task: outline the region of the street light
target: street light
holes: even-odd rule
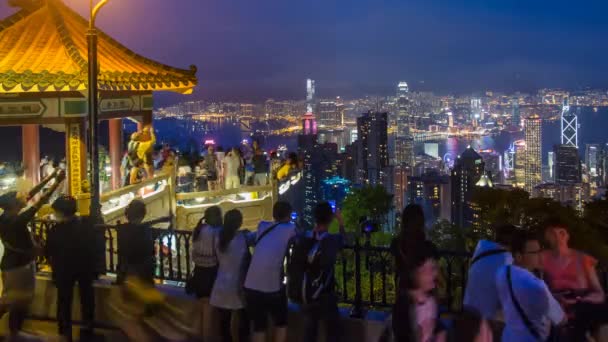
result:
[[[109,0],[102,0],[93,7],[93,0],[90,0],[90,11],[89,28],[87,32],[88,54],[88,103],[89,141],[89,154],[91,163],[90,178],[91,204],[90,202],[90,215],[96,219],[101,219],[101,214],[99,175],[98,135],[98,73],[97,48],[97,39],[98,35],[95,26],[96,17],[99,11]]]

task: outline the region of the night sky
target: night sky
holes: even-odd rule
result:
[[[319,97],[340,95],[350,97],[365,94],[392,94],[397,81],[406,79],[414,90],[462,93],[490,89],[511,91],[517,89],[528,91],[543,87],[563,87],[573,89],[584,87],[608,87],[608,21],[606,17],[608,5],[605,1],[525,0],[251,0],[111,0],[99,15],[98,26],[136,52],[179,68],[197,64],[200,83],[193,98],[227,100],[258,101],[269,97],[302,99],[304,95],[304,78],[316,78]],[[65,0],[83,15],[89,9],[87,0]],[[183,98],[165,95],[158,97],[158,104],[169,103]],[[3,18],[12,11],[1,0],[0,14]]]

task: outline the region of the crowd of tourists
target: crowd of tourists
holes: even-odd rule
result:
[[[178,190],[182,192],[224,190],[235,189],[244,186],[259,186],[266,185],[272,180],[280,180],[285,178],[293,171],[299,168],[298,157],[294,152],[283,159],[275,152],[267,152],[263,150],[257,141],[253,140],[251,145],[244,141],[240,146],[225,150],[222,146],[209,145],[203,155],[192,158],[185,156],[178,161],[177,178]]]
[[[118,249],[117,283],[120,289],[110,304],[116,323],[132,341],[177,340],[197,335],[205,341],[266,341],[270,334],[275,342],[287,341],[288,313],[288,303],[296,304],[303,318],[303,334],[296,339],[311,342],[321,340],[329,342],[345,340],[334,274],[336,260],[346,240],[341,212],[325,201],[314,207],[314,228],[302,231],[292,221],[290,203],[279,201],[273,207],[273,222],[261,222],[253,232],[242,229],[243,215],[237,208],[224,212],[217,206],[208,207],[192,233],[191,260],[194,266],[185,286],[186,293],[199,299],[200,331],[187,330],[176,319],[181,313],[179,308],[172,307],[154,283],[156,269],[155,244],[160,230],[150,229],[157,223],[170,221],[171,217],[145,222],[146,206],[142,200],[133,200],[125,210],[127,222],[116,225]],[[608,339],[608,309],[596,269],[597,260],[586,254],[570,248],[568,227],[559,221],[546,221],[541,237],[511,225],[496,226],[494,241],[480,240],[471,259],[462,312],[442,314],[436,290],[440,275],[437,248],[426,238],[423,212],[420,206],[410,205],[403,210],[400,231],[390,246],[395,260],[396,301],[380,342],[391,342],[585,341],[602,342]],[[45,249],[34,239],[27,226],[41,206],[47,201],[66,175],[60,170],[54,173],[54,184],[36,187],[44,190],[37,197],[11,192],[0,196],[0,237],[5,250],[0,266],[3,286],[0,302],[0,314],[8,313],[9,340],[23,338],[21,330],[34,294],[36,258],[44,255],[50,262],[57,293],[57,318],[59,334],[67,341],[72,341],[72,309],[73,287],[78,283],[82,315],[81,340],[94,339],[95,297],[92,284],[104,270],[105,254],[105,239],[92,221],[76,216],[76,200],[62,195],[51,204],[58,224],[48,233]],[[336,234],[328,232],[331,225],[339,227]]]

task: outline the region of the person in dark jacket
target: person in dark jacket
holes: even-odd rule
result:
[[[147,212],[145,203],[141,200],[135,199],[127,207],[125,212],[128,222],[127,224],[120,224],[116,227],[118,238],[118,273],[117,282],[120,283],[128,276],[134,276],[145,282],[154,283],[155,262],[154,251],[155,240],[157,236],[151,226],[157,223],[167,222],[172,218],[166,217],[147,222],[143,222]]]
[[[21,333],[22,327],[27,314],[28,307],[34,296],[35,282],[35,260],[37,256],[37,247],[28,228],[28,223],[34,219],[36,213],[42,205],[46,203],[65,177],[63,171],[54,172],[52,177],[48,177],[30,191],[30,198],[39,193],[48,183],[51,179],[55,179],[55,183],[42,193],[39,199],[26,208],[26,200],[13,191],[0,196],[0,207],[3,211],[0,217],[0,239],[4,247],[4,253],[0,265],[2,276],[2,295],[0,299],[0,318],[9,311],[9,326],[10,334],[9,339],[18,337]]]
[[[72,321],[71,316],[72,310],[73,286],[78,282],[82,317],[84,324],[81,333],[81,339],[93,335],[95,300],[93,283],[97,276],[98,271],[96,266],[97,258],[96,252],[98,244],[95,227],[76,215],[77,207],[76,200],[69,196],[61,196],[55,200],[52,206],[55,212],[55,216],[58,222],[48,234],[47,243],[47,254],[52,268],[53,280],[57,288],[57,315],[59,334],[68,341],[72,341]]]

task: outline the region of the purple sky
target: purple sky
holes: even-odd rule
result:
[[[198,66],[200,85],[191,98],[256,101],[270,97],[300,99],[304,98],[304,78],[311,77],[317,80],[319,96],[355,96],[363,94],[391,94],[398,80],[407,80],[414,90],[466,92],[488,89],[509,90],[533,90],[540,87],[608,87],[608,46],[605,42],[608,35],[608,22],[604,17],[608,7],[604,1],[584,0],[576,2],[561,0],[463,0],[459,1],[421,0],[111,0],[99,15],[98,26],[136,52],[176,67]],[[88,0],[65,0],[68,4],[83,14],[87,13]],[[164,104],[183,99],[176,96],[160,95],[157,104]],[[0,0],[0,16],[7,16],[12,11]]]

